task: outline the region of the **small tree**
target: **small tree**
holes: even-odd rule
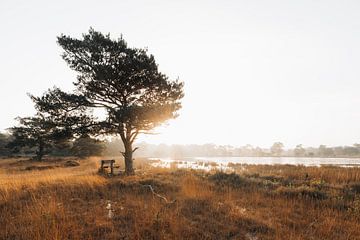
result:
[[[89,111],[80,111],[81,115],[86,113],[90,120],[78,126],[87,130],[89,134],[120,135],[124,146],[125,172],[129,175],[134,174],[133,163],[133,144],[138,135],[142,133],[147,133],[160,124],[169,119],[177,117],[177,112],[181,107],[180,101],[183,96],[183,83],[178,81],[170,81],[167,76],[159,71],[153,55],[148,55],[147,50],[129,47],[123,38],[115,40],[111,39],[109,34],[105,35],[90,28],[88,33],[83,35],[83,39],[77,39],[62,35],[58,39],[58,43],[64,50],[62,57],[69,65],[71,69],[75,70],[78,74],[75,84],[76,90],[73,94],[66,93],[57,88],[50,90],[42,97],[33,97],[39,111],[49,114],[57,120],[67,121],[67,115],[81,108],[88,110],[100,107],[106,111],[105,120],[100,121]],[[81,118],[83,116],[75,114]]]
[[[38,116],[33,117],[17,118],[19,122],[19,126],[13,127],[9,129],[14,139],[7,145],[16,152],[20,151],[22,148],[27,147],[34,150],[35,155],[34,160],[41,161],[44,155],[49,152],[55,142],[68,136],[65,131],[63,131],[56,127],[55,122],[50,121],[40,114],[36,115]]]
[[[329,148],[325,145],[320,145],[318,149],[318,152],[321,157],[327,157],[334,156],[334,152],[333,148]]]
[[[71,149],[71,153],[76,156],[79,157],[100,156],[103,152],[105,148],[105,143],[97,139],[92,138],[88,135],[84,135],[74,141]]]
[[[265,152],[260,147],[256,147],[254,150],[254,155],[258,157],[261,157],[265,155]]]
[[[283,151],[283,147],[284,147],[283,143],[280,142],[276,142],[272,145],[271,150],[272,155],[276,156],[280,156]]]
[[[299,144],[295,147],[294,152],[295,156],[299,157],[301,156],[305,156],[306,152],[306,150],[304,149],[302,144]]]
[[[11,140],[11,136],[8,134],[6,134],[0,133],[0,156],[3,156],[10,155],[10,149],[7,147],[9,143]]]

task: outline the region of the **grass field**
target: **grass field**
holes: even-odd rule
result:
[[[235,172],[231,173],[152,168],[143,160],[136,160],[137,175],[129,177],[124,176],[106,177],[98,174],[98,158],[78,160],[80,166],[66,167],[64,163],[70,159],[51,159],[42,163],[38,163],[21,159],[0,159],[0,239],[250,239],[360,239],[360,168],[275,166],[234,165]]]

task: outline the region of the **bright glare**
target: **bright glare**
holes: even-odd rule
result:
[[[0,130],[14,125],[13,117],[33,114],[32,104],[25,93],[42,94],[46,89],[55,85],[69,90],[75,77],[60,57],[61,49],[56,44],[56,37],[61,33],[78,36],[92,27],[103,32],[110,32],[113,37],[124,36],[131,46],[148,47],[150,53],[154,54],[161,70],[174,79],[178,77],[185,82],[185,96],[179,118],[169,122],[168,126],[157,129],[158,135],[141,136],[138,140],[153,143],[208,143],[240,145],[250,144],[268,147],[275,141],[282,141],[287,148],[299,144],[317,146],[321,144],[332,145],[350,145],[359,141],[360,98],[357,92],[360,88],[359,47],[360,1],[333,1],[329,0],[313,1],[228,1],[224,2],[218,1],[110,1],[103,5],[93,1],[65,1],[57,2],[41,1],[16,3],[12,1],[2,1],[0,9],[0,20],[3,32],[12,33],[1,37],[2,55],[0,62],[2,69],[0,110],[5,113],[0,119]]]

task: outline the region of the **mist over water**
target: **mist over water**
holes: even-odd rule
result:
[[[151,162],[152,166],[157,167],[172,168],[170,167],[183,168],[187,168],[203,170],[232,170],[234,165],[245,165],[249,164],[260,165],[291,165],[314,166],[329,166],[352,167],[360,167],[360,158],[319,158],[297,157],[195,157],[193,158],[183,158],[179,159],[169,158],[148,158]]]

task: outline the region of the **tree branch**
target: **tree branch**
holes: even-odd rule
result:
[[[132,151],[134,153],[137,149],[138,151],[139,147],[135,147]]]
[[[164,201],[166,202],[164,203],[171,204],[176,202],[176,200],[171,201],[167,201],[169,200],[165,197],[155,192],[152,186],[150,185],[143,185],[141,186],[147,187],[149,188],[153,195],[163,200]]]

